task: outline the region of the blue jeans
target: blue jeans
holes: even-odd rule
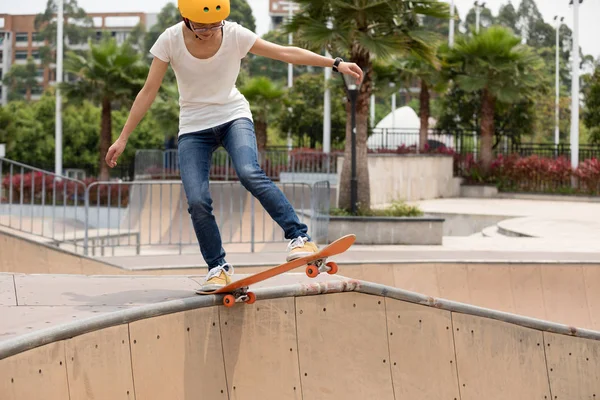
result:
[[[310,238],[307,234],[307,226],[301,223],[292,206],[280,189],[268,178],[258,163],[256,139],[253,122],[247,118],[240,118],[210,129],[180,135],[178,142],[178,155],[182,180],[189,206],[188,210],[202,254],[209,270],[225,263],[225,252],[222,246],[222,240],[216,220],[213,214],[212,199],[209,190],[209,172],[213,153],[221,144],[229,155],[241,184],[258,200],[271,217],[283,230],[286,239],[290,240],[300,236]]]

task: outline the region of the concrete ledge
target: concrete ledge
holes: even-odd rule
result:
[[[443,227],[444,219],[430,216],[421,217],[342,217],[331,216],[328,231],[328,243],[344,235],[352,233],[356,235],[356,244],[383,245],[441,245],[443,237]]]
[[[460,188],[460,196],[467,198],[492,198],[497,197],[498,193],[498,188],[494,185],[469,185],[463,184]]]
[[[502,199],[516,199],[525,200],[548,201],[580,202],[585,202],[596,203],[600,202],[600,196],[571,195],[564,195],[542,194],[519,192],[500,192],[494,197]]]

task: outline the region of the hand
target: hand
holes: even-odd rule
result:
[[[106,163],[109,167],[113,168],[117,165],[117,161],[118,157],[122,154],[125,149],[126,145],[126,141],[119,138],[115,142],[109,149],[105,158]]]
[[[341,62],[338,67],[338,71],[343,74],[347,74],[352,76],[356,78],[357,79],[356,84],[360,84],[363,78],[363,72],[362,70],[357,64],[353,63],[345,62]]]

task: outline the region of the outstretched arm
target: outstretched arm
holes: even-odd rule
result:
[[[140,122],[154,101],[161,86],[162,81],[167,70],[169,64],[155,57],[150,68],[147,79],[143,87],[137,95],[135,99],[126,122],[119,137],[109,149],[105,157],[105,162],[113,169],[117,164],[117,160],[124,150],[129,137]]]
[[[328,68],[333,67],[335,59],[322,56],[308,50],[292,46],[281,46],[258,38],[253,46],[249,51],[253,54],[297,65],[303,65]],[[359,83],[363,78],[363,73],[360,67],[354,63],[343,62],[337,67],[340,73],[351,75],[356,78]]]

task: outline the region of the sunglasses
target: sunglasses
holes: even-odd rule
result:
[[[224,26],[224,21],[221,21],[219,24],[206,27],[198,28],[190,21],[190,23],[189,21],[190,26],[195,33],[200,34],[211,31],[214,31],[220,29]]]

